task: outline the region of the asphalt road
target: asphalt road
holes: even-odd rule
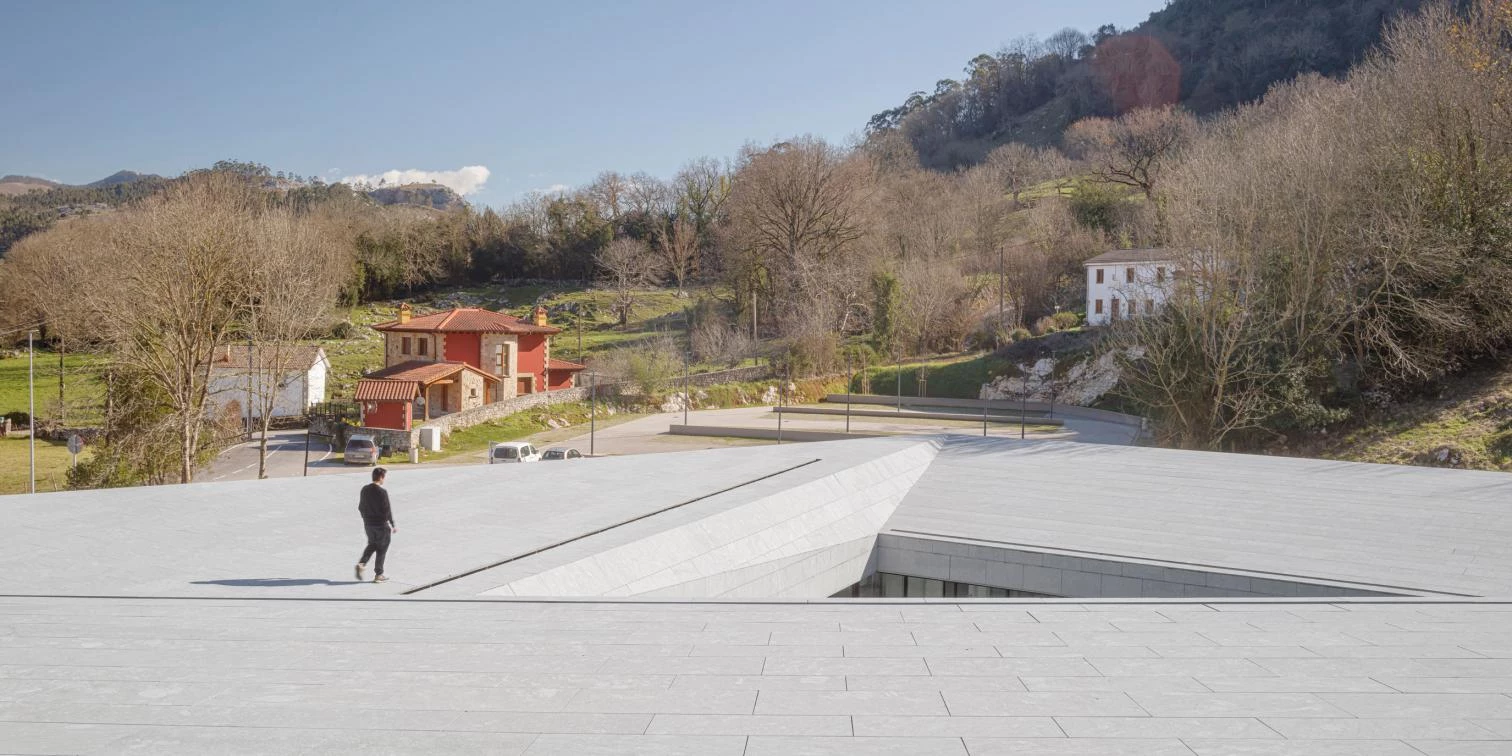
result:
[[[747,439],[669,435],[668,426],[684,422],[682,412],[657,414],[599,427],[591,444],[587,425],[542,432],[528,438],[539,447],[564,446],[599,455],[628,455],[770,444],[774,441]],[[973,422],[896,418],[854,417],[850,425],[855,432],[906,433],[928,435],[947,433],[980,435],[981,425]],[[1131,444],[1136,434],[1128,425],[1065,417],[1065,428],[1028,432],[1027,438],[1067,440],[1107,444]],[[299,430],[270,433],[268,477],[291,477],[303,474],[305,434]],[[767,406],[695,411],[688,414],[690,424],[738,427],[776,427],[777,417]],[[259,454],[256,443],[247,443],[226,451],[199,479],[210,481],[256,479]],[[340,453],[316,437],[311,443],[309,474],[313,475],[354,470],[342,462]],[[783,418],[784,428],[838,432],[845,430],[844,416],[789,416]],[[990,436],[1019,438],[1018,425],[992,424]],[[483,452],[451,459],[439,464],[483,464],[487,453]]]
[[[268,477],[295,477],[303,474],[306,434],[302,429],[270,432],[268,444]],[[198,479],[204,481],[250,480],[258,478],[258,442],[238,444],[224,452],[204,471],[199,474]],[[319,437],[311,437],[309,455],[311,475],[352,470],[341,462],[341,454]]]

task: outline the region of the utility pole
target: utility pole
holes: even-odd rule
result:
[[[1005,264],[1005,249],[1004,245],[999,245],[998,265],[999,281],[999,315],[998,326],[994,331],[994,341],[997,346],[1001,346],[1000,335],[1006,323],[1006,303]]]
[[[590,401],[591,405],[590,422],[590,457],[595,456],[596,418],[596,404],[597,395],[596,388],[597,384],[596,377],[596,371],[590,373]]]
[[[311,431],[307,425],[307,431],[304,449],[304,463],[302,471],[302,476],[308,476],[308,470],[310,449],[311,437]]]
[[[983,401],[982,408],[983,436],[984,438],[988,436],[988,406],[986,401]]]
[[[577,347],[577,354],[580,363],[584,361],[582,334],[582,316],[580,311],[576,315]]]
[[[757,288],[753,284],[751,305],[752,311],[752,331],[753,343],[759,344],[758,323],[757,296]]]
[[[29,493],[36,493],[36,466],[35,433],[36,418],[35,409],[34,356],[34,338],[37,332],[28,330],[28,376],[29,410],[28,430],[29,438]]]
[[[686,426],[689,422],[688,418],[689,406],[691,402],[690,387],[690,354],[685,350],[684,353],[684,364],[683,407],[684,425]]]

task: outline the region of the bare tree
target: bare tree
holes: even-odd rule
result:
[[[609,290],[613,296],[612,308],[621,327],[626,326],[632,316],[638,290],[653,284],[658,273],[658,261],[643,242],[628,238],[621,238],[613,241],[601,252],[598,261],[600,286]]]
[[[843,333],[854,326],[866,299],[867,263],[861,253],[870,191],[870,170],[865,161],[810,136],[764,148],[746,148],[729,202],[733,237],[739,258],[734,271],[737,291],[762,290],[783,330],[801,328]]]
[[[207,173],[170,186],[163,195],[117,218],[106,246],[94,253],[109,263],[100,266],[99,279],[82,292],[99,336],[115,362],[138,373],[163,396],[170,410],[179,443],[179,480],[185,483],[192,481],[210,414],[207,410],[212,358],[236,330],[246,271],[243,267],[245,250],[253,244],[252,222],[258,199],[246,182],[222,175]]]
[[[1007,191],[1015,209],[1022,206],[1021,197],[1026,190],[1052,179],[1068,177],[1071,172],[1071,164],[1055,148],[1037,148],[1014,142],[1002,146],[989,153],[982,169],[990,179]]]
[[[671,277],[680,296],[684,291],[685,281],[692,271],[693,265],[697,255],[699,242],[697,230],[695,224],[680,213],[655,230],[654,246],[656,254],[660,257],[660,269]]]
[[[338,293],[344,272],[340,248],[316,226],[286,211],[275,211],[258,218],[244,262],[242,329],[252,351],[249,377],[252,387],[252,402],[246,411],[259,420],[259,478],[266,477],[268,433],[280,399],[294,375],[309,369],[307,357],[311,350],[299,343],[312,337],[327,318]]]
[[[1103,181],[1137,188],[1153,201],[1163,171],[1169,166],[1195,133],[1196,123],[1193,117],[1174,107],[1135,109],[1117,119],[1089,118],[1075,124],[1067,131],[1066,140],[1071,149],[1088,163],[1094,176]]]

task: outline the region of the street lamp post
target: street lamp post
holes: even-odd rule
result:
[[[590,422],[590,457],[595,456],[596,418],[597,394],[596,387],[597,385],[596,372],[590,372],[590,401],[591,405]]]
[[[688,418],[689,406],[691,402],[690,387],[690,355],[686,350],[684,353],[684,372],[683,399],[682,403],[683,407],[684,425],[688,425],[689,420]]]
[[[36,493],[36,466],[35,433],[36,416],[35,409],[34,362],[34,338],[37,332],[29,330],[27,335],[28,341],[28,382],[29,404],[28,434],[29,442],[29,476],[28,480],[30,493]]]
[[[846,418],[845,431],[848,435],[851,431],[851,409],[852,399],[851,394],[854,377],[852,372],[850,356],[848,354],[846,359],[847,375],[846,398]]]

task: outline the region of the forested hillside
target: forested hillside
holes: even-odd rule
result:
[[[1383,24],[1393,16],[1421,8],[1424,0],[1175,0],[1134,29],[1121,31],[1106,25],[1090,35],[1069,28],[1044,40],[1019,39],[994,54],[980,54],[967,63],[962,80],[942,79],[929,91],[916,91],[901,105],[873,116],[867,128],[872,136],[896,130],[905,135],[927,168],[949,169],[978,163],[996,146],[1012,141],[1041,145],[1056,144],[1069,124],[1089,116],[1114,116],[1135,108],[1178,105],[1201,116],[1257,99],[1273,84],[1303,73],[1342,74],[1379,40]]]

